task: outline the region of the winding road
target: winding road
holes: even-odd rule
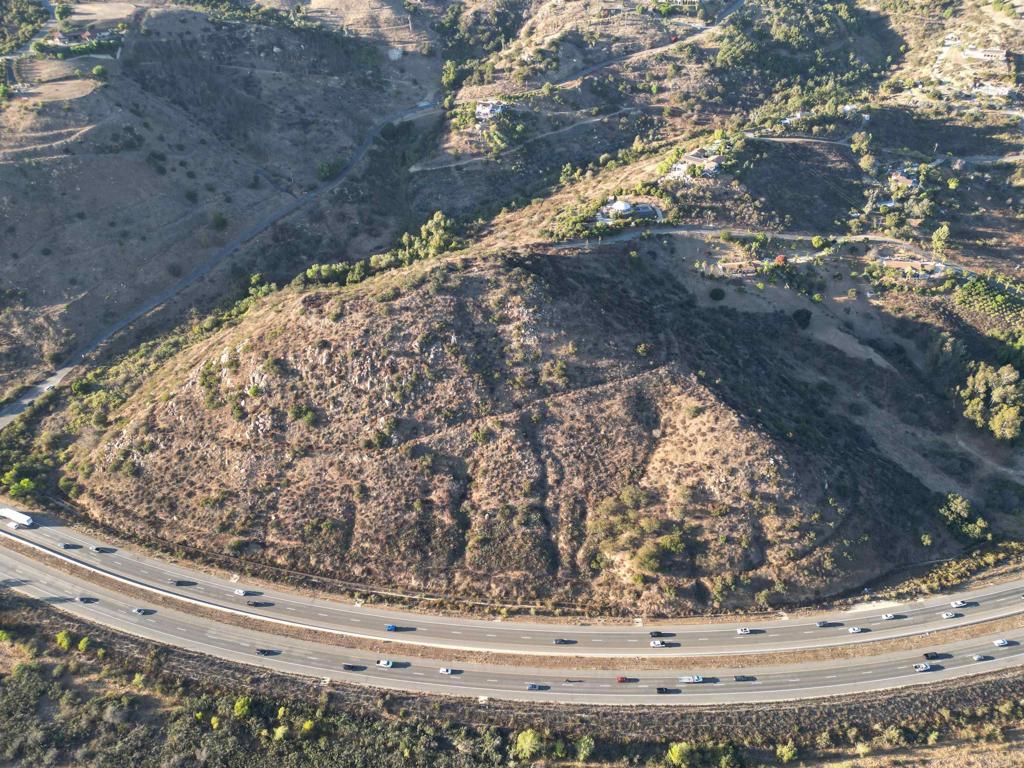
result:
[[[660,623],[646,626],[594,623],[565,624],[469,619],[376,608],[302,595],[283,587],[237,581],[198,570],[188,564],[173,564],[143,552],[121,549],[50,518],[35,517],[43,524],[34,529],[2,530],[2,538],[15,539],[48,556],[122,584],[181,601],[183,608],[195,606],[266,622],[269,629],[286,626],[350,637],[430,647],[442,650],[573,657],[690,657],[788,652],[858,644],[910,636],[1024,614],[1024,580],[959,595],[944,596],[901,605],[861,606],[849,611],[787,619],[713,623]],[[665,648],[650,648],[650,631],[661,631]],[[955,610],[949,605],[956,599],[967,604]],[[942,619],[944,611],[956,616]],[[745,626],[750,634],[737,634]]]
[[[931,670],[917,673],[912,665],[924,662],[920,653],[905,652],[828,663],[750,668],[703,670],[698,660],[681,663],[678,670],[634,672],[627,669],[602,671],[460,664],[426,659],[389,654],[390,668],[377,667],[377,655],[222,624],[181,611],[163,608],[146,615],[133,613],[133,604],[117,592],[43,567],[37,560],[0,548],[1,585],[50,604],[77,617],[149,640],[232,661],[308,677],[403,691],[551,703],[607,705],[680,705],[767,702],[856,693],[938,681],[1018,666],[1024,656],[1024,630],[933,647],[941,658],[930,661]],[[679,682],[680,676],[703,676],[702,682]],[[73,596],[86,596],[90,602],[80,603]],[[993,645],[999,638],[1006,641],[1004,648]],[[443,666],[453,674],[440,673]]]
[[[929,637],[934,631],[1024,614],[1024,580],[900,605],[865,604],[843,612],[746,623],[751,634],[739,635],[737,623],[680,623],[643,626],[492,621],[433,616],[309,597],[284,589],[214,575],[145,554],[110,545],[46,516],[35,529],[3,530],[0,544],[16,540],[39,556],[0,546],[0,584],[85,619],[135,636],[229,660],[311,677],[415,692],[578,704],[695,704],[777,701],[866,692],[936,681],[1018,666],[1024,656],[1024,627],[970,639],[951,642]],[[701,669],[703,657],[804,650],[918,635],[923,649],[773,666]],[[281,625],[392,643],[388,668],[379,667],[374,652],[275,634]],[[523,664],[454,663],[449,658],[454,650],[522,655]],[[640,657],[671,656],[674,670],[629,670]],[[621,670],[573,669],[588,657],[621,659]],[[151,605],[141,596],[126,596],[121,589],[125,585],[178,602]],[[541,655],[557,655],[566,661],[563,668],[533,668],[529,661]],[[431,647],[436,659],[401,655],[405,643]],[[217,610],[250,619],[245,627],[217,620]],[[915,670],[924,649],[939,655],[924,672]],[[651,648],[650,632],[659,632],[665,648]],[[702,675],[702,682],[679,682],[680,676]],[[265,621],[266,631],[253,628]]]

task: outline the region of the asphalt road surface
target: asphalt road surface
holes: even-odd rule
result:
[[[31,529],[0,528],[0,542],[11,537],[41,548],[40,559],[50,555],[125,583],[182,601],[183,611],[193,604],[268,622],[268,631],[281,624],[347,636],[444,649],[512,654],[634,658],[640,656],[696,657],[806,650],[918,635],[1024,613],[1024,580],[902,604],[865,603],[847,611],[745,622],[658,623],[641,626],[618,623],[548,623],[470,619],[369,607],[336,599],[317,598],[281,587],[209,574],[188,563],[174,564],[143,552],[120,549],[49,517],[37,518],[38,527]],[[651,631],[661,632],[665,647],[651,648]],[[951,607],[955,600],[963,601],[964,606]],[[738,634],[744,626],[750,634]]]
[[[455,664],[439,654],[436,661],[388,655],[392,668],[379,668],[372,653],[282,637],[223,624],[178,610],[150,609],[141,615],[134,612],[139,606],[112,590],[51,569],[43,562],[0,547],[0,585],[48,603],[81,618],[146,639],[233,661],[312,678],[310,685],[322,684],[323,679],[405,691],[540,702],[610,705],[674,705],[777,701],[855,693],[927,683],[1018,666],[1024,656],[1024,630],[927,649],[941,654],[928,671],[915,672],[913,664],[924,662],[920,653],[906,652],[826,663],[727,670],[701,670],[699,659],[681,660],[678,670],[634,672],[627,669],[604,671]],[[680,682],[679,676],[703,676],[702,682]],[[1006,647],[994,646],[996,639],[1005,639]],[[450,668],[451,674],[441,674],[441,667]]]

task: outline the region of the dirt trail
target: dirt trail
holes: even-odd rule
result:
[[[999,463],[982,451],[968,442],[964,441],[962,434],[958,432],[955,436],[956,444],[963,450],[970,454],[977,459],[992,471],[1006,476],[1019,483],[1024,484],[1024,472],[1018,466],[1007,467]]]
[[[544,132],[492,155],[481,155],[437,165],[426,165],[418,162],[409,168],[409,173],[443,170],[496,159],[518,150],[540,139],[570,131],[582,126],[599,122],[626,113],[633,113],[641,111],[635,108],[626,108],[611,113],[594,117],[556,129]]]

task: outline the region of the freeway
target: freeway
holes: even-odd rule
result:
[[[414,692],[541,702],[602,705],[713,704],[767,702],[857,693],[933,682],[1017,667],[1024,656],[1024,629],[927,649],[940,657],[927,662],[931,668],[918,672],[913,665],[924,663],[920,652],[905,652],[823,663],[770,667],[704,670],[694,659],[683,661],[677,670],[636,672],[627,669],[603,671],[464,664],[389,655],[390,668],[379,668],[377,655],[225,625],[206,617],[164,608],[135,612],[136,604],[115,591],[64,573],[52,571],[44,562],[0,547],[0,586],[42,601],[85,620],[152,641],[232,661],[311,678]],[[701,682],[681,682],[679,676],[702,676]]]
[[[929,598],[904,604],[860,605],[846,611],[764,620],[689,623],[677,622],[640,626],[599,622],[567,624],[470,619],[380,608],[298,593],[280,586],[258,584],[198,570],[194,564],[172,563],[143,552],[120,548],[63,524],[59,519],[35,515],[39,527],[14,531],[5,526],[0,541],[15,539],[36,548],[42,558],[51,557],[118,582],[181,602],[183,608],[193,605],[267,623],[267,627],[288,626],[350,637],[430,647],[439,650],[575,657],[692,657],[800,651],[920,635],[938,630],[966,626],[1024,613],[1024,579],[963,593]],[[652,647],[651,632],[660,632],[659,647]]]

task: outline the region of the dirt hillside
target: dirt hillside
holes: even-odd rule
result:
[[[104,410],[127,389],[115,379],[80,387],[69,412],[81,433],[65,454],[67,470],[84,491],[78,502],[100,521],[247,557],[378,585],[446,590],[471,596],[567,599],[617,609],[683,610],[795,601],[848,590],[896,566],[951,553],[958,548],[935,513],[942,500],[887,457],[849,415],[851,398],[883,413],[899,406],[924,430],[943,428],[944,408],[909,394],[923,389],[912,366],[888,363],[866,348],[845,355],[820,328],[803,331],[787,312],[747,311],[695,301],[684,261],[662,246],[639,254],[614,247],[587,253],[506,253],[423,264],[345,288],[285,289],[261,301],[237,324],[198,342],[151,370],[123,405]]]

